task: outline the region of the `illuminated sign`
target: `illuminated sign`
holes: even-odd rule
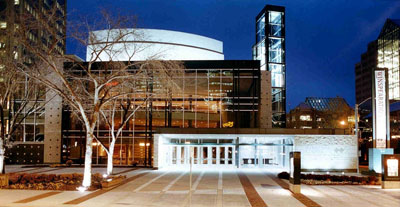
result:
[[[388,159],[387,162],[387,176],[395,177],[399,176],[399,171],[398,173],[399,167],[398,167],[399,165],[399,160],[395,159]]]
[[[290,177],[293,178],[294,178],[294,159],[292,156],[290,159]]]
[[[375,129],[374,128],[375,133],[375,138],[376,148],[386,148],[387,123],[387,102],[386,85],[385,70],[376,70],[375,73],[375,108],[375,125],[374,123]]]

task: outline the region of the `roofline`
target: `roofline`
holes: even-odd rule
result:
[[[268,10],[276,11],[285,12],[285,7],[283,6],[273,5],[269,5],[267,4],[259,13],[256,17],[256,21]]]
[[[275,128],[264,129],[260,128],[205,128],[201,129],[197,128],[159,128],[156,130],[156,134],[262,134],[269,135],[267,134],[276,135],[352,135],[351,132],[345,129],[297,129]]]

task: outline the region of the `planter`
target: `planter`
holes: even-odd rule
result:
[[[105,189],[113,187],[121,183],[125,180],[126,176],[119,176],[117,177],[111,177],[101,182],[102,189],[103,188]]]
[[[9,175],[7,174],[0,174],[0,187],[8,187],[9,183]]]

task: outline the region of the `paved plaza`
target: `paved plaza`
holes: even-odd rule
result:
[[[287,190],[287,182],[276,178],[276,172],[257,169],[241,170],[232,169],[202,170],[193,171],[192,178],[192,193],[189,192],[190,172],[183,170],[152,170],[141,168],[116,168],[114,173],[127,175],[127,180],[121,185],[110,190],[99,190],[91,192],[65,191],[6,190],[0,190],[0,207],[11,206],[77,206],[84,207],[121,206],[143,207],[158,206],[162,207],[173,206],[223,206],[232,207],[261,206],[344,206],[386,206],[391,207],[400,206],[400,190],[384,190],[377,186],[348,185],[344,186],[338,185],[311,186],[302,184],[302,194],[293,194]],[[21,171],[43,173],[62,173],[81,172],[84,168],[20,168],[11,166],[6,169],[10,172]],[[106,168],[93,168],[94,172],[104,173]]]

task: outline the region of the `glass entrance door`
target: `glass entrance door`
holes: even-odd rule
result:
[[[205,167],[215,167],[222,166],[226,167],[230,166],[234,166],[235,162],[235,155],[234,157],[235,149],[235,145],[228,145],[224,146],[218,145],[173,145],[168,149],[170,150],[168,154],[169,156],[168,162],[170,166],[186,166],[190,165],[190,157],[192,156],[193,161],[193,165]]]

